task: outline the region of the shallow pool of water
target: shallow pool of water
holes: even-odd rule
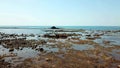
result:
[[[94,46],[92,45],[86,45],[88,44],[81,45],[75,44],[71,46],[73,47],[72,48],[76,50],[82,50],[80,51],[85,50],[94,49]]]

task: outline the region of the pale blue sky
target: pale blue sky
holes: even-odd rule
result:
[[[120,0],[1,0],[0,3],[0,25],[6,25],[10,26],[11,25],[24,26],[22,25],[29,26],[50,26],[54,25],[63,26],[70,26],[74,25],[81,26],[116,26],[120,26]]]

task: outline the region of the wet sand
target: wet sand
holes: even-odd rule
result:
[[[0,67],[3,68],[81,68],[79,67],[86,68],[120,68],[120,30],[113,30],[109,31],[105,30],[82,30],[84,29],[77,30],[73,30],[55,29],[49,29],[44,31],[46,32],[43,34],[9,34],[1,32],[0,33]]]

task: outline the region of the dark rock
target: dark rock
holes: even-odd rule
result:
[[[37,44],[34,44],[32,47],[32,49],[35,49],[37,46]]]
[[[17,50],[19,50],[19,47],[16,47]]]
[[[90,37],[92,36],[89,34],[85,36]]]
[[[43,52],[45,50],[42,48],[37,48],[36,50]]]
[[[13,52],[14,50],[14,48],[10,48],[9,51],[9,52]]]
[[[39,34],[38,37],[41,37]]]
[[[51,29],[60,29],[54,26],[52,26]]]
[[[20,50],[23,50],[22,46]]]
[[[60,38],[65,39],[68,37],[68,34],[45,34],[44,37],[53,38],[58,38],[56,39]]]
[[[0,62],[5,62],[5,60],[4,59],[0,59]]]
[[[39,41],[42,43],[40,44],[44,44],[48,43],[44,40]]]
[[[96,39],[93,37],[88,37],[85,39],[94,40]]]
[[[43,52],[45,50],[42,48],[40,48],[40,51]]]

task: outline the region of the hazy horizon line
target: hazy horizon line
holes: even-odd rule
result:
[[[0,25],[0,27],[8,27],[6,26],[11,27],[13,27],[16,26],[14,27],[19,26],[29,26],[27,27],[32,26],[115,26],[117,25]],[[117,26],[117,27],[118,27],[118,26]],[[119,26],[119,27],[120,27],[120,26]]]

